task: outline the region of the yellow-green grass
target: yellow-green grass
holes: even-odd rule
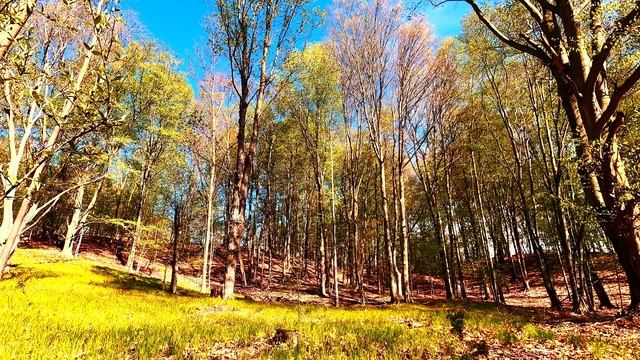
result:
[[[363,306],[337,309],[314,306],[258,303],[244,300],[223,301],[185,290],[178,295],[170,295],[163,290],[161,281],[134,276],[89,260],[63,258],[49,251],[33,250],[19,250],[15,256],[9,278],[0,283],[0,359],[97,358],[101,359],[214,358],[226,357],[253,358],[437,358],[463,356],[473,350],[453,333],[446,313],[463,305],[466,309],[465,322],[466,332],[485,333],[495,339],[503,337],[508,341],[527,336],[546,338],[552,337],[527,322],[523,315],[499,310],[489,305],[456,303],[439,305]],[[297,330],[298,344],[273,345],[268,342],[278,328]]]

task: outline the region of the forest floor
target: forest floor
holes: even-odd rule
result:
[[[640,355],[640,320],[628,317],[617,317],[613,311],[584,316],[553,312],[535,302],[500,305],[477,301],[444,301],[432,287],[416,292],[416,305],[385,305],[386,298],[372,291],[366,293],[366,305],[360,305],[358,294],[345,291],[341,308],[330,307],[330,300],[317,297],[312,285],[294,279],[289,283],[240,288],[238,298],[232,301],[213,298],[195,291],[198,283],[194,276],[181,276],[179,294],[168,295],[161,267],[151,272],[154,277],[131,274],[109,252],[87,251],[79,258],[63,258],[55,248],[42,247],[37,249],[19,249],[13,259],[11,269],[0,284],[0,359],[43,359],[56,358],[95,359],[134,359],[341,358],[346,359],[365,358],[420,359],[425,358],[558,359],[632,359]]]

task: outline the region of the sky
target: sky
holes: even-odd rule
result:
[[[182,62],[181,69],[188,72],[189,63],[193,61],[195,49],[206,43],[208,36],[205,29],[205,16],[209,14],[214,2],[210,0],[121,0],[121,6],[123,10],[134,12],[139,21],[151,37],[176,56]],[[432,25],[438,38],[458,35],[461,30],[461,20],[470,12],[470,8],[464,2],[450,2],[435,8],[425,1],[424,14],[426,18]],[[317,0],[314,5],[329,10],[332,0]],[[314,37],[320,39],[325,37],[326,29],[318,29],[319,33]]]

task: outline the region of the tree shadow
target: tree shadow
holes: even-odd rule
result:
[[[36,279],[52,278],[59,277],[60,274],[52,271],[14,265],[13,265],[9,271],[2,275],[1,280],[11,280],[16,282],[20,286],[24,286],[28,281]]]
[[[125,291],[135,291],[148,293],[151,292],[168,292],[169,285],[157,279],[136,275],[104,266],[93,265],[91,269],[92,272],[105,278],[105,281],[97,282],[92,282],[93,285],[107,287]],[[198,297],[204,297],[206,295],[190,290],[182,288],[179,288],[175,296]]]

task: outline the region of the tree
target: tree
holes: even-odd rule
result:
[[[408,162],[406,154],[406,131],[410,128],[409,124],[413,119],[421,114],[431,82],[431,54],[432,40],[430,30],[424,18],[418,17],[406,23],[399,29],[396,71],[397,82],[395,115],[397,119],[397,158],[396,162],[399,216],[398,220],[400,229],[399,234],[402,251],[402,281],[403,297],[405,302],[411,302],[411,286],[409,266],[409,239],[405,193],[405,169]]]
[[[319,231],[319,253],[320,292],[321,296],[328,296],[326,286],[328,269],[327,252],[325,208],[325,175],[327,162],[334,163],[327,158],[328,153],[327,144],[332,120],[335,116],[339,99],[337,73],[337,66],[333,60],[326,45],[321,44],[312,46],[302,52],[292,54],[286,64],[288,72],[293,74],[285,83],[285,89],[281,94],[281,106],[284,113],[292,119],[297,122],[313,167],[317,200],[317,211]]]
[[[273,73],[282,58],[286,56],[296,42],[298,36],[306,30],[307,20],[303,12],[307,0],[284,1],[280,0],[257,1],[253,0],[216,0],[214,38],[220,43],[227,58],[233,87],[238,99],[238,125],[236,149],[236,159],[228,210],[229,215],[226,235],[227,247],[226,270],[222,296],[226,299],[233,298],[236,266],[245,229],[245,212],[247,195],[257,149],[258,136],[266,105],[267,88],[272,81]],[[247,144],[246,129],[249,117],[252,123],[250,137]],[[249,110],[253,111],[252,117]]]
[[[161,52],[151,43],[140,45],[132,43],[129,50],[136,67],[129,83],[125,105],[131,115],[131,132],[133,139],[131,146],[124,150],[133,154],[131,165],[139,175],[138,187],[139,191],[134,234],[126,265],[129,270],[133,270],[136,253],[136,245],[141,236],[144,213],[150,186],[161,165],[167,166],[175,149],[183,138],[186,124],[186,119],[192,99],[192,91],[183,77],[172,68],[173,62],[168,54]]]
[[[371,145],[377,159],[379,175],[378,179],[381,202],[384,240],[388,265],[391,303],[400,302],[402,291],[399,271],[397,267],[395,247],[391,238],[391,228],[389,210],[389,201],[387,193],[386,168],[387,156],[383,136],[385,121],[389,116],[385,109],[391,90],[393,58],[392,56],[396,38],[396,33],[400,25],[401,4],[376,0],[369,3],[364,3],[348,1],[339,3],[340,7],[336,9],[332,33],[334,52],[341,70],[352,76],[353,85],[351,89],[355,91],[358,106],[366,122]]]
[[[487,12],[474,0],[466,0],[482,23],[503,43],[516,50],[534,57],[550,70],[556,83],[558,95],[571,127],[580,164],[580,176],[589,205],[595,210],[598,223],[615,249],[620,263],[625,272],[631,295],[630,308],[640,305],[640,200],[626,174],[624,160],[620,151],[618,137],[626,117],[620,105],[640,80],[640,66],[636,64],[620,72],[610,71],[617,66],[617,60],[630,46],[625,40],[633,27],[640,23],[640,4],[637,0],[621,1],[612,6],[596,0],[590,2],[589,6],[579,7],[571,0],[558,0],[553,3],[543,0],[523,0],[499,6],[494,12]],[[499,18],[501,10],[519,14],[510,19]]]
[[[217,181],[219,176],[217,172],[218,150],[219,145],[218,132],[222,124],[222,118],[226,118],[229,111],[223,105],[226,95],[223,89],[225,79],[218,79],[214,73],[206,77],[200,84],[200,97],[197,121],[194,125],[193,149],[197,156],[196,163],[203,159],[205,168],[209,168],[207,180],[203,180],[207,185],[207,202],[206,231],[203,246],[203,262],[201,284],[201,292],[206,292],[208,279],[210,250],[213,245],[214,231],[213,227],[216,214],[215,208]]]
[[[68,188],[49,199],[38,199],[42,185],[40,179],[53,158],[70,144],[94,132],[122,121],[126,114],[121,113],[115,104],[122,75],[117,60],[119,53],[118,33],[121,29],[119,16],[112,14],[105,1],[94,2],[87,0],[69,4],[62,2],[51,2],[44,6],[41,12],[29,18],[35,29],[25,41],[33,45],[17,49],[15,53],[9,53],[4,75],[10,80],[4,82],[4,94],[3,105],[8,127],[8,159],[3,176],[4,193],[3,200],[3,220],[0,229],[0,242],[3,246],[0,255],[0,273],[2,273],[24,230],[41,213],[52,206],[66,193],[73,189]],[[18,195],[22,197],[18,211],[14,215],[14,202]],[[66,19],[61,19],[55,14],[66,13]],[[35,160],[27,162],[27,157]]]

